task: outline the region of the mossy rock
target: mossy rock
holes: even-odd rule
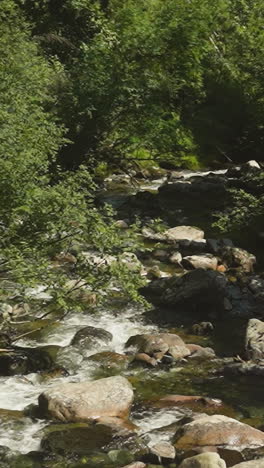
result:
[[[67,453],[72,453],[82,455],[88,454],[95,450],[97,450],[107,445],[111,442],[113,435],[111,428],[100,424],[90,424],[78,423],[76,424],[52,425],[44,430],[45,434],[41,442],[41,448],[46,452],[56,453],[60,454]]]
[[[103,352],[97,353],[88,358],[88,361],[90,361],[94,363],[99,366],[105,370],[116,370],[121,371],[127,368],[130,361],[131,360],[129,356],[113,352],[107,351]]]
[[[27,348],[17,347],[9,351],[1,352],[0,355],[0,376],[8,376],[22,374],[27,374],[32,372],[36,372],[40,370],[44,370],[49,369],[53,366],[53,361],[50,356],[48,352],[39,348]]]

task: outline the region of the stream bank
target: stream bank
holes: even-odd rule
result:
[[[143,306],[123,303],[116,290],[116,297],[110,295],[107,307],[81,312],[72,311],[62,322],[50,317],[42,328],[36,323],[36,331],[21,338],[10,351],[2,351],[0,357],[1,426],[0,431],[1,449],[0,466],[30,468],[102,467],[117,468],[138,461],[149,466],[180,466],[184,459],[196,455],[202,451],[217,452],[228,467],[244,461],[263,457],[264,438],[262,381],[264,372],[262,357],[263,281],[261,271],[255,272],[256,256],[236,246],[228,239],[214,239],[211,227],[213,210],[223,209],[228,202],[228,188],[240,180],[224,170],[204,173],[180,172],[161,173],[151,180],[139,179],[132,184],[128,176],[116,175],[105,181],[105,187],[98,196],[98,203],[108,202],[114,206],[121,229],[128,229],[136,216],[141,219],[143,244],[136,256],[127,257],[136,274],[147,277],[147,284],[142,292],[154,307],[147,311]],[[89,390],[89,382],[102,382],[102,389],[110,388],[102,399],[116,402],[114,409],[106,406],[99,415],[100,400],[94,402],[95,413],[81,413],[69,403],[65,414],[63,405],[70,385],[88,382],[85,389],[78,389],[79,399],[90,400],[95,393],[100,396],[101,390]],[[23,335],[28,313],[14,315],[6,310]],[[124,414],[120,409],[122,398],[122,382],[131,389]],[[48,302],[48,295],[40,289],[33,291],[37,301]],[[1,349],[9,348],[8,336],[2,335]],[[153,220],[159,216],[166,225],[157,228]],[[91,392],[89,397],[82,397],[82,391]],[[208,429],[201,435],[201,426]],[[38,405],[39,395],[45,395]],[[48,393],[55,388],[55,396]],[[125,380],[114,380],[121,375]]]

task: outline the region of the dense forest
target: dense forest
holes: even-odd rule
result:
[[[262,4],[260,0],[185,1],[159,0],[100,0],[2,0],[0,7],[0,74],[1,124],[0,129],[1,241],[2,271],[26,282],[37,276],[47,276],[47,258],[63,250],[78,237],[93,239],[96,247],[110,251],[113,247],[121,252],[126,240],[115,234],[110,211],[100,212],[93,203],[94,180],[116,169],[125,169],[134,162],[144,165],[159,164],[163,167],[181,167],[194,168],[241,162],[255,158],[262,161],[264,130],[263,69],[264,37]],[[243,204],[262,210],[262,202],[244,195]],[[225,217],[221,227],[230,221]]]

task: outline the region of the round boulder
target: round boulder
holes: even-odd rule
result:
[[[79,347],[83,349],[87,349],[88,350],[94,348],[96,345],[104,343],[105,344],[109,343],[113,337],[111,333],[103,329],[90,326],[81,329],[76,333],[71,342],[71,345]]]

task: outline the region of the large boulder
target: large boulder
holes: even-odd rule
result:
[[[207,271],[202,269],[198,269],[189,272],[181,277],[174,277],[167,279],[162,279],[154,281],[143,289],[142,291],[151,302],[158,305],[175,306],[187,312],[201,313],[202,316],[208,316],[208,312],[222,312],[224,309],[224,298],[226,289],[227,281],[226,277],[220,273],[213,271]]]
[[[210,416],[201,414],[194,416],[192,420],[176,431],[174,442],[176,450],[188,451],[195,448],[202,449],[205,447],[210,447],[222,453],[222,457],[227,461],[224,451],[233,451],[242,452],[246,449],[254,450],[264,446],[264,434],[263,432],[229,417],[221,415],[216,415]]]
[[[264,322],[260,320],[256,319],[250,319],[248,323],[247,331],[246,336],[246,351],[248,359],[255,360],[264,360]]]
[[[151,334],[137,335],[130,337],[125,346],[130,347],[136,348],[137,353],[144,353],[148,355],[157,359],[161,360],[165,354],[169,354],[175,359],[180,359],[184,357],[189,356],[191,353],[183,341],[178,335],[174,334],[164,333],[158,334]]]
[[[186,459],[180,464],[179,468],[226,468],[226,464],[225,461],[220,458],[219,454],[211,452],[206,452]]]
[[[41,413],[53,419],[65,422],[74,422],[87,421],[105,416],[118,417],[123,418],[128,416],[131,405],[133,401],[133,390],[131,385],[124,377],[118,376],[114,376],[90,382],[72,383],[63,384],[48,389],[39,396],[39,407]]]

